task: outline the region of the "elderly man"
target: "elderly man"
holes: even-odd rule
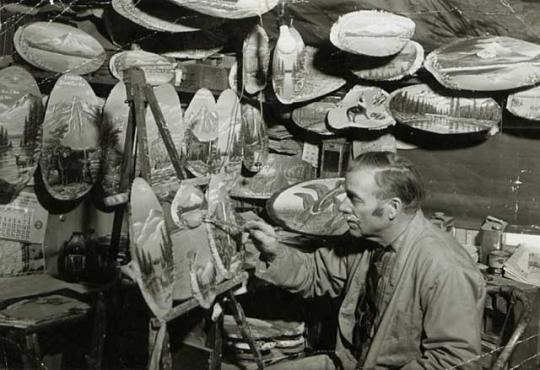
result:
[[[336,248],[321,248],[311,254],[304,254],[279,243],[271,226],[261,221],[247,222],[246,227],[263,259],[257,269],[257,275],[261,278],[305,297],[328,295],[332,297],[343,296],[338,319],[339,326],[335,356],[319,356],[305,359],[291,368],[312,370],[340,368],[353,369],[480,369],[480,330],[485,294],[484,279],[465,249],[448,234],[433,226],[424,216],[420,208],[425,192],[418,172],[409,161],[395,154],[387,152],[369,152],[359,156],[352,161],[345,180],[346,197],[339,209],[347,219],[349,230]]]

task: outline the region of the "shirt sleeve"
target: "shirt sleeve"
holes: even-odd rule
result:
[[[256,269],[256,276],[271,283],[284,288],[294,293],[299,293],[306,298],[311,298],[317,296],[329,295],[333,298],[339,296],[345,287],[347,276],[347,258],[344,256],[337,256],[333,249],[325,247],[317,249],[314,253],[304,253],[292,248],[286,246],[282,246],[281,250],[273,261],[268,265],[264,262],[258,262]]]
[[[460,268],[453,268],[441,273],[436,281],[422,293],[422,298],[424,329],[425,336],[422,342],[422,357],[414,360],[403,367],[402,370],[422,369],[427,370],[449,369],[472,370],[480,370],[481,340],[480,335],[486,290],[485,283],[479,274]]]

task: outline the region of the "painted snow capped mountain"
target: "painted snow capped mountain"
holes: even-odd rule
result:
[[[96,51],[89,40],[96,41],[88,36],[81,34],[76,36],[74,33],[69,32],[54,38],[47,38],[46,34],[28,40],[29,45],[42,50],[58,53],[89,58],[92,58],[96,56]]]

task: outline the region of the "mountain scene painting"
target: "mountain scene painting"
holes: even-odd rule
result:
[[[528,89],[512,94],[508,96],[506,105],[506,109],[514,115],[520,117],[530,120],[540,121],[540,87],[534,87],[529,89]]]
[[[305,130],[321,135],[329,136],[335,134],[335,132],[331,131],[327,125],[327,115],[330,110],[334,108],[337,108],[343,97],[335,96],[327,96],[322,99],[294,109],[292,112],[292,119],[295,124]]]
[[[14,44],[17,51],[27,62],[39,68],[49,71],[60,73],[87,74],[100,68],[104,62],[106,57],[105,51],[99,42],[90,35],[79,29],[59,23],[49,22],[35,22],[20,26],[14,36]]]
[[[245,91],[249,94],[255,94],[266,87],[270,58],[269,38],[264,29],[257,23],[252,30],[247,36],[243,44],[243,58],[242,62],[243,68],[243,80]]]
[[[200,13],[220,18],[238,19],[259,16],[273,9],[278,4],[279,0],[267,0],[263,1],[257,0],[169,0],[182,7],[194,10]]]
[[[247,103],[243,103],[242,106],[243,143],[243,163],[245,168],[249,171],[254,173],[258,172],[267,161],[269,148],[269,142],[267,134],[267,127],[263,117],[262,107],[262,103],[259,108]]]
[[[307,181],[293,185],[275,195],[267,204],[267,211],[271,218],[289,230],[310,235],[341,235],[349,229],[345,218],[338,209],[346,196],[343,178],[325,178]]]
[[[12,66],[0,70],[0,195],[0,203],[5,204],[15,197],[24,187],[32,177],[37,165],[34,155],[38,144],[38,135],[43,119],[44,110],[39,87],[31,74],[21,67]]]
[[[540,82],[540,45],[508,37],[499,36],[495,37],[485,36],[459,40],[435,50],[428,55],[424,64],[425,68],[445,87],[458,90],[489,91],[505,90],[534,85]]]
[[[476,98],[449,94],[435,91],[425,84],[419,84],[394,91],[389,98],[388,108],[394,118],[402,124],[424,131],[439,134],[493,133],[498,132],[498,123],[502,117],[502,110],[495,100],[488,98]]]
[[[140,50],[133,50],[131,51],[126,51],[115,54],[112,56],[109,62],[109,68],[112,75],[119,80],[123,81],[124,75],[124,71],[132,67],[138,67],[142,69],[145,75],[146,82],[152,85],[158,85],[167,83],[173,81],[175,77],[175,65],[166,58],[160,55]]]
[[[80,198],[90,191],[97,179],[101,163],[101,148],[100,137],[101,107],[95,94],[89,84],[82,77],[71,74],[64,74],[56,83],[49,98],[45,114],[41,147],[40,167],[46,188],[52,197],[59,200],[74,200]]]

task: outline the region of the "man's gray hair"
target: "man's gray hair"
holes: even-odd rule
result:
[[[391,152],[366,152],[354,158],[350,163],[348,172],[353,172],[364,169],[375,170],[374,179],[379,189],[374,194],[378,199],[383,200],[390,199],[397,196],[402,201],[404,212],[411,213],[419,209],[421,204],[425,197],[426,193],[421,176],[417,168],[407,159]]]

